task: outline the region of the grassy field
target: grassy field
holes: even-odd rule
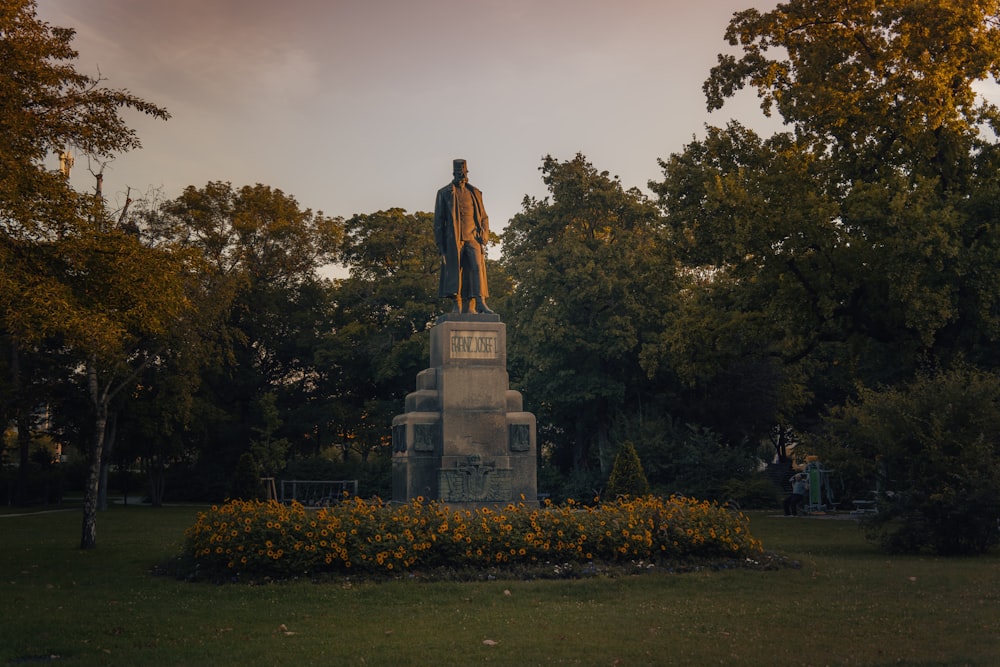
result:
[[[149,574],[153,566],[178,552],[185,528],[194,522],[196,507],[115,507],[99,516],[98,550],[78,551],[80,516],[78,510],[17,517],[0,513],[0,664],[121,665],[429,665],[710,665],[1000,665],[1000,555],[971,559],[885,556],[866,543],[853,521],[810,518],[787,519],[766,513],[752,514],[751,529],[767,548],[801,561],[802,568],[767,572],[738,570],[553,581],[327,583],[293,582],[260,586],[191,584]]]

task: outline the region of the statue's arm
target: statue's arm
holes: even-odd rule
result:
[[[447,212],[448,206],[446,201],[446,189],[438,191],[436,196],[434,218],[434,237],[436,245],[444,263],[447,245],[446,235],[448,231],[447,221],[448,217]]]
[[[483,203],[482,193],[477,187],[474,192],[480,213],[479,227],[481,236],[480,243],[485,246],[489,243],[490,232],[489,229],[489,221],[484,204]]]

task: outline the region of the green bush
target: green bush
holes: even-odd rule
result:
[[[607,498],[615,498],[621,496],[629,496],[633,497],[644,496],[650,492],[650,486],[642,467],[641,462],[632,441],[625,441],[620,447],[615,459],[612,471],[609,478],[606,493]]]
[[[953,369],[919,377],[907,387],[862,391],[858,400],[833,411],[825,418],[823,432],[814,445],[825,461],[845,475],[867,480],[868,488],[878,488],[878,512],[867,520],[869,535],[891,552],[929,552],[941,555],[981,554],[1000,541],[997,528],[1000,517],[1000,376],[961,365]]]
[[[677,494],[700,498],[722,500],[726,498],[724,487],[731,479],[748,479],[754,472],[757,462],[755,453],[750,447],[729,445],[713,430],[694,424],[682,424],[666,416],[659,418],[646,418],[641,424],[631,423],[620,425],[617,438],[622,441],[628,440],[634,443],[645,473],[654,491],[664,495]]]
[[[770,480],[763,476],[755,476],[748,479],[731,479],[722,486],[722,499],[736,501],[741,509],[772,509],[780,506],[783,498],[780,490]]]
[[[603,477],[599,470],[593,469],[574,470],[567,472],[560,471],[556,466],[544,461],[538,470],[539,494],[557,504],[561,504],[571,499],[579,499],[585,504],[591,504],[598,501],[604,481]]]

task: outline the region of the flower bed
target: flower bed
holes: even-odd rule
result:
[[[667,499],[647,495],[584,507],[572,502],[559,506],[548,503],[537,509],[514,503],[503,508],[453,511],[433,501],[392,504],[376,500],[353,499],[327,508],[308,510],[299,504],[283,505],[273,501],[231,501],[200,514],[196,523],[187,530],[182,560],[190,564],[188,576],[213,577],[287,578],[328,573],[389,574],[428,568],[500,568],[551,563],[609,563],[752,559],[762,555],[762,546],[749,532],[746,517],[709,503],[675,496]]]

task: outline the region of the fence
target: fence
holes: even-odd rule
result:
[[[296,501],[307,507],[325,507],[357,494],[358,480],[281,480],[279,501],[283,503],[288,503]]]

